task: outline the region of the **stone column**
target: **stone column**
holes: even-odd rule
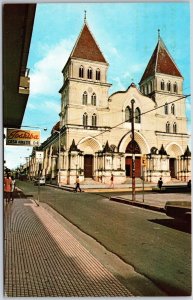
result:
[[[51,179],[53,179],[56,175],[56,166],[57,162],[56,164],[57,159],[57,155],[53,155],[51,158]]]

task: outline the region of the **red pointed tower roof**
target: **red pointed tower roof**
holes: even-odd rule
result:
[[[165,45],[162,39],[159,36],[159,39],[155,49],[151,57],[143,75],[140,81],[140,83],[146,79],[151,76],[153,76],[157,73],[163,73],[161,74],[171,75],[179,77],[183,77],[177,67],[175,63]]]
[[[87,22],[85,22],[82,30],[78,38],[70,56],[72,58],[78,58],[90,60],[94,61],[107,63],[104,57],[88,27],[86,23]]]

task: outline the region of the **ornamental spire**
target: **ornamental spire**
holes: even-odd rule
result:
[[[84,11],[84,24],[86,21],[86,15],[87,11],[85,9]]]
[[[158,42],[160,39],[160,29],[158,29]]]

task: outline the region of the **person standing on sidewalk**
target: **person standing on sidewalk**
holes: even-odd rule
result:
[[[161,176],[160,179],[158,181],[158,186],[160,190],[161,191],[163,183]]]
[[[12,180],[8,172],[7,175],[4,179],[4,192],[6,203],[10,201],[11,189],[12,184]]]
[[[80,183],[79,176],[78,175],[76,179],[76,183],[75,192],[77,192],[78,188],[81,193]]]
[[[12,203],[14,199],[15,183],[15,180],[13,176],[11,176],[12,184],[11,185],[11,189],[10,196]]]

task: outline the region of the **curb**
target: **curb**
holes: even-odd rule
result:
[[[120,197],[115,197],[113,196],[108,199],[111,201],[117,202],[129,205],[131,205],[144,208],[147,209],[160,212],[165,213],[165,208],[155,206],[140,202],[135,201],[134,203],[132,200],[128,200]]]
[[[103,188],[90,188],[82,186],[81,185],[82,192],[94,193],[95,192],[116,192],[132,192],[132,187],[122,188],[116,188],[116,187],[112,189],[110,188],[105,187]],[[69,191],[70,192],[74,192],[74,187],[70,186],[60,186],[60,187],[57,185],[46,183],[46,187],[47,186],[60,189],[63,190]],[[144,192],[147,192],[152,191],[152,187],[145,187]],[[136,187],[136,191],[140,192],[144,190],[140,187]]]

